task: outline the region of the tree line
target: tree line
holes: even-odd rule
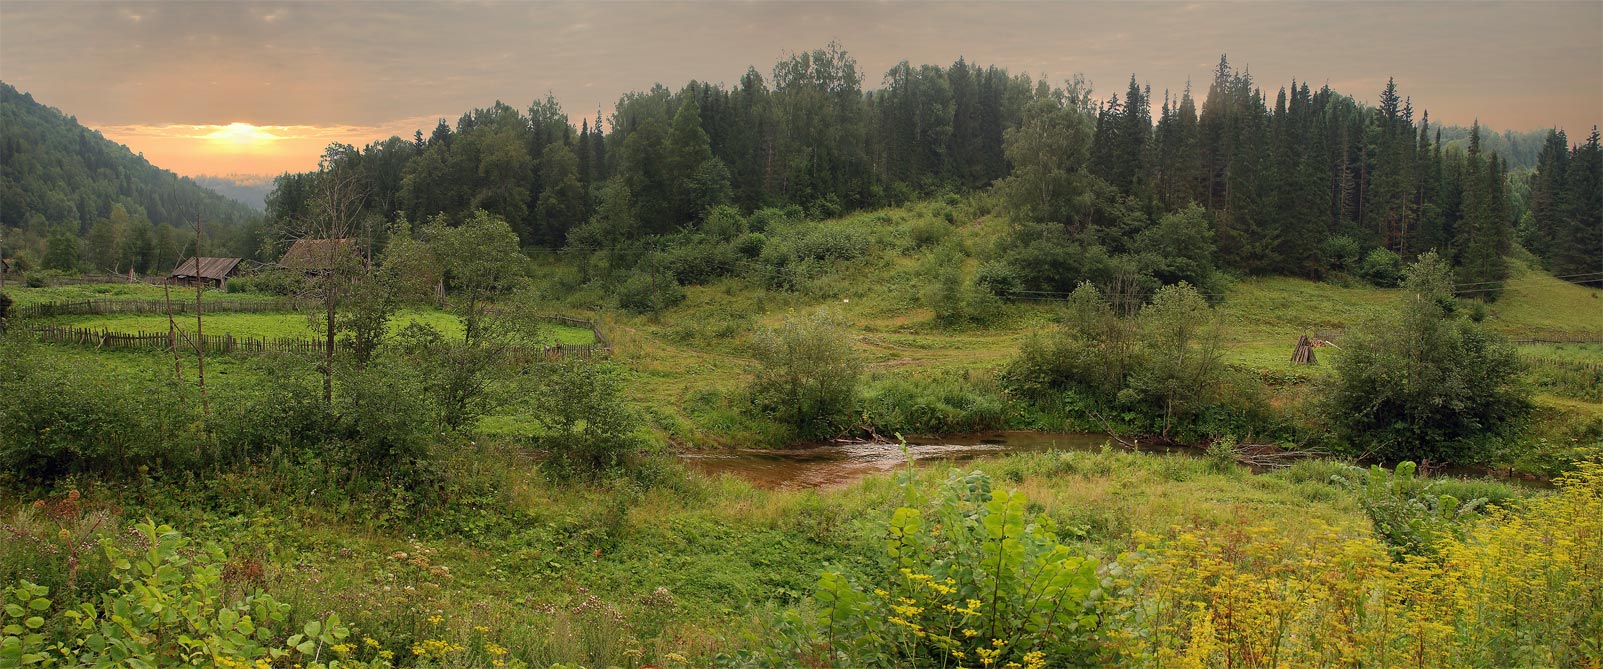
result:
[[[816,219],[945,192],[994,191],[1018,228],[1015,249],[1044,245],[1047,257],[1017,257],[1003,283],[1030,290],[1071,290],[1080,281],[1132,274],[1154,284],[1182,278],[1207,283],[1171,265],[1317,277],[1356,270],[1376,250],[1388,276],[1399,277],[1401,263],[1434,248],[1455,267],[1460,282],[1494,287],[1509,274],[1505,259],[1517,242],[1535,239],[1515,227],[1529,209],[1523,177],[1510,189],[1509,162],[1487,146],[1525,146],[1524,135],[1446,132],[1389,82],[1373,106],[1331,89],[1294,81],[1271,94],[1223,56],[1200,102],[1190,89],[1164,93],[1154,113],[1155,93],[1132,76],[1126,91],[1097,99],[1081,78],[1059,85],[960,59],[948,67],[899,63],[884,74],[878,89],[866,90],[855,59],[835,43],[782,58],[766,76],[752,67],[732,86],[693,81],[674,92],[663,86],[623,95],[610,118],[585,118],[575,129],[558,101],[548,96],[521,110],[500,102],[406,139],[394,137],[362,147],[334,147],[366,180],[371,215],[378,219],[446,217],[462,221],[481,209],[509,221],[525,248],[609,254],[644,261],[652,239],[701,231],[723,206],[745,214],[786,206]],[[268,218],[282,222],[306,215],[318,173],[282,175],[268,201]],[[1108,268],[1031,276],[1053,265]],[[1553,245],[1529,244],[1542,254]]]

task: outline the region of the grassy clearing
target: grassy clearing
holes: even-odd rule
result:
[[[322,335],[309,313],[239,313],[220,312],[205,315],[205,327],[208,332],[256,337],[277,338],[281,337],[314,338]],[[167,316],[159,314],[108,314],[101,315],[66,316],[49,319],[53,323],[96,329],[107,329],[115,332],[164,331],[168,328]],[[463,328],[458,318],[447,312],[429,309],[407,309],[397,313],[390,323],[391,332],[398,331],[413,321],[439,329],[446,337],[461,337]],[[561,324],[547,324],[549,337],[558,344],[581,345],[594,343],[593,333],[587,329]],[[179,327],[193,328],[193,315],[179,318]]]
[[[163,300],[165,295],[163,287],[141,283],[93,284],[32,288],[8,280],[5,290],[21,306],[53,302],[66,302],[92,300]],[[255,293],[232,293],[206,288],[203,292],[207,298],[249,301],[271,301],[278,298],[274,296]],[[194,289],[190,287],[175,287],[171,289],[173,300],[194,300]]]

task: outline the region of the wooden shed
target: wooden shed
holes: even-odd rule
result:
[[[198,284],[222,289],[226,287],[227,278],[238,275],[241,258],[201,257],[184,259],[168,274],[168,282],[190,286]]]
[[[321,274],[346,263],[361,264],[363,259],[355,239],[349,238],[317,239],[303,238],[295,241],[279,260],[279,265],[291,269],[298,270],[310,275]]]

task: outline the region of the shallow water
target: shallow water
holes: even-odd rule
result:
[[[779,489],[826,488],[846,485],[870,475],[887,472],[906,465],[909,457],[917,461],[962,461],[997,455],[1058,450],[1097,450],[1110,441],[1105,435],[1090,434],[1021,432],[994,432],[914,440],[909,440],[906,454],[896,443],[872,442],[835,443],[778,450],[744,449],[680,454],[681,459],[690,467],[708,475],[731,474],[748,480],[760,487]],[[1184,453],[1190,449],[1171,449]]]

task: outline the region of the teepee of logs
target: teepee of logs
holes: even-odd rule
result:
[[[1312,341],[1308,335],[1304,334],[1300,337],[1290,361],[1294,364],[1317,364]]]

